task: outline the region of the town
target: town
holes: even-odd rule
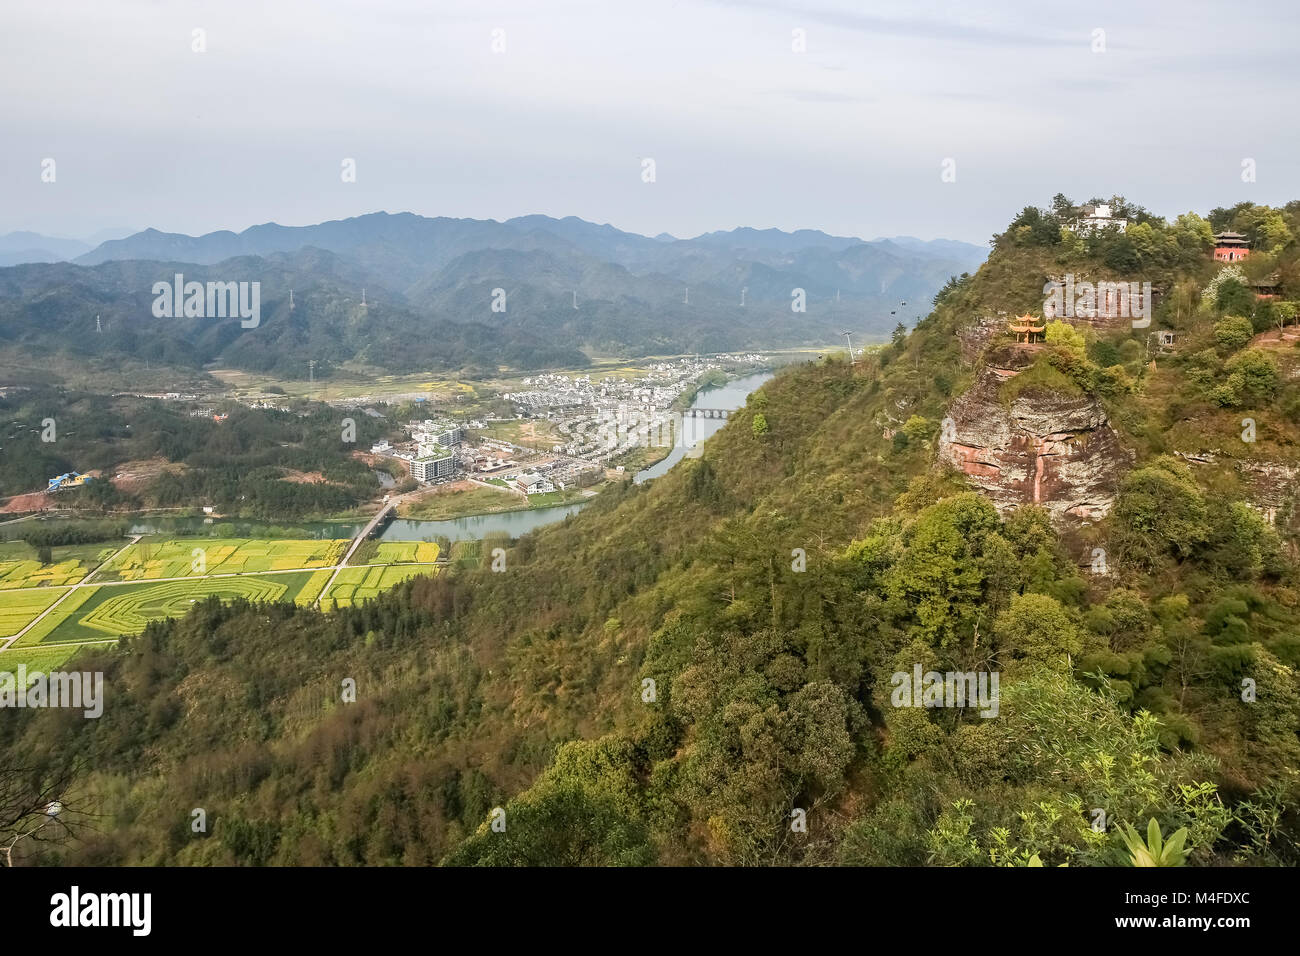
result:
[[[531,495],[589,486],[603,480],[607,468],[617,474],[625,469],[616,461],[635,449],[664,448],[664,455],[677,441],[690,442],[689,427],[680,414],[684,398],[703,383],[721,381],[736,365],[761,365],[767,360],[759,353],[738,356],[692,357],[654,363],[641,376],[632,378],[609,375],[596,379],[590,374],[545,373],[522,379],[520,389],[500,395],[514,410],[514,418],[468,419],[461,423],[445,419],[413,420],[405,423],[403,441],[380,440],[371,447],[370,454],[399,463],[414,480],[427,485],[461,479]],[[527,445],[489,436],[493,427],[526,421],[534,426],[531,433],[552,438]]]

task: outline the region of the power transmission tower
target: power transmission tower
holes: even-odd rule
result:
[[[855,360],[851,342],[851,330],[845,330],[841,333],[845,336],[848,343],[848,347],[850,359],[850,365],[854,364]]]

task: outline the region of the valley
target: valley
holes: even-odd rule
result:
[[[335,608],[370,599],[416,575],[430,575],[475,553],[484,539],[507,540],[573,513],[599,492],[605,481],[604,468],[589,487],[533,494],[519,494],[502,478],[441,481],[361,505],[360,511],[383,508],[371,521],[308,522],[313,538],[257,538],[257,525],[246,528],[251,537],[213,537],[239,530],[239,523],[207,506],[159,520],[135,513],[92,508],[79,520],[77,492],[15,495],[10,507],[37,510],[0,525],[0,578],[0,668],[66,665],[81,647],[108,644],[142,631],[148,622],[186,614],[192,604],[212,598],[224,601],[277,602]],[[690,400],[692,408],[719,390],[715,384],[699,389],[695,381],[707,372],[724,381],[734,358],[720,363],[682,365],[688,372],[665,375],[674,365],[655,363],[665,383],[644,392],[647,410],[657,401],[659,422],[666,427],[664,447],[653,446],[650,429],[637,429],[623,406],[607,418],[622,425],[606,455],[626,460],[630,450],[644,449],[646,470],[638,470],[637,481],[662,473],[711,430],[668,408]],[[529,376],[449,389],[424,381],[412,393],[405,382],[377,381],[362,395],[325,394],[310,400],[346,410],[372,402],[385,410],[410,402],[466,420],[492,404],[509,405],[510,391],[535,384]],[[535,382],[559,390],[553,393],[530,391],[518,408],[522,416],[474,429],[503,448],[524,437],[539,445],[537,425],[549,426],[552,412],[535,419],[538,403],[582,407],[592,402],[568,391],[571,378],[589,384],[592,375],[557,372]],[[254,385],[244,380],[238,390],[207,395],[135,396],[179,405],[192,412],[195,401],[234,402],[254,409],[280,400],[288,392],[268,380]],[[35,547],[19,537],[3,543],[3,535],[39,529],[59,538],[96,537],[107,519],[116,521],[128,537],[90,544]],[[633,396],[649,369],[620,365],[604,377],[611,404]],[[771,373],[742,377],[740,390],[728,387],[709,405],[737,405]],[[554,460],[518,444],[511,451],[534,469]],[[410,464],[371,455],[378,465],[406,476]],[[135,486],[140,469],[107,469]],[[769,359],[751,354],[740,358],[742,370]],[[528,512],[526,526],[507,519],[511,512]],[[457,456],[473,471],[472,453]],[[168,531],[184,531],[185,537],[167,537]]]
[[[914,949],[939,909],[978,914],[975,935],[1103,946],[1191,934],[1221,950],[1281,926],[1300,854],[1300,144],[1294,121],[1300,6],[1102,2],[1086,11],[1006,0],[972,4],[674,0],[670,3],[118,3],[8,4],[0,31],[0,422],[0,864],[10,925],[31,945],[217,945],[338,948],[348,924],[447,907],[465,928],[486,911],[494,941],[531,948],[552,931],[561,876],[589,933],[622,939],[683,876],[752,899],[745,882],[791,882],[817,918],[874,905],[873,944]],[[772,918],[728,921],[770,941]]]
[[[940,286],[925,317],[849,349],[721,351],[465,373],[333,370],[319,381],[217,365],[201,389],[102,393],[11,382],[0,480],[22,509],[43,493],[48,510],[0,524],[0,663],[102,669],[117,696],[102,722],[80,733],[38,715],[4,745],[45,755],[109,753],[130,766],[125,779],[96,770],[82,784],[116,825],[42,860],[217,864],[1121,866],[1141,856],[1126,830],[1096,831],[1086,809],[1153,833],[1178,833],[1188,865],[1292,865],[1300,859],[1292,769],[1300,760],[1300,501],[1300,354],[1294,345],[1297,207],[1236,206],[1166,220],[1120,198],[1077,206],[1058,195],[1049,209],[1025,208],[995,240],[987,263]],[[221,821],[211,839],[179,839],[155,821],[202,798]],[[1215,259],[1224,236],[1256,235],[1246,267]]]

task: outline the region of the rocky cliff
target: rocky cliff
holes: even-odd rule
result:
[[[961,470],[972,484],[986,493],[1003,513],[1023,504],[1041,504],[1058,517],[1091,520],[1106,516],[1113,504],[1120,476],[1131,462],[1131,455],[1122,447],[1100,403],[1090,396],[1032,387],[1008,400],[1004,384],[1032,363],[1037,351],[1034,347],[1002,348],[989,355],[972,388],[954,401],[945,420],[939,448],[939,459]]]

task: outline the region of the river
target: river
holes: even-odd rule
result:
[[[726,425],[726,420],[719,418],[701,418],[677,415],[674,447],[666,458],[636,474],[633,479],[638,484],[650,479],[662,476],[693,448]],[[719,386],[701,389],[689,406],[693,409],[705,408],[733,411],[742,407],[749,395],[773,376],[773,372],[761,372],[738,378]]]
[[[480,539],[489,532],[503,531],[514,538],[542,526],[560,521],[584,508],[585,502],[551,508],[467,517],[442,521],[415,521],[400,519],[393,521],[381,535],[381,539],[400,540],[420,540],[442,536],[451,540]],[[726,424],[725,419],[701,418],[678,415],[675,446],[665,459],[635,474],[634,480],[638,483],[663,475],[694,447]],[[701,389],[691,403],[691,408],[723,409],[733,411],[742,407],[750,394],[773,376],[774,372],[761,372],[735,379],[720,386]]]

